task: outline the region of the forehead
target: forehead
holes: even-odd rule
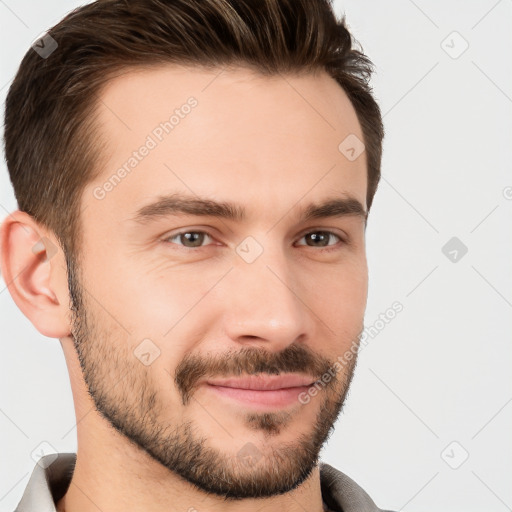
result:
[[[105,143],[104,159],[99,176],[84,190],[84,202],[101,215],[109,207],[109,217],[126,218],[149,199],[161,194],[179,192],[227,200],[236,198],[238,202],[248,205],[247,209],[268,207],[269,201],[289,207],[307,195],[309,204],[337,193],[357,198],[364,206],[366,199],[366,156],[364,152],[355,160],[348,159],[340,149],[340,144],[349,137],[364,140],[354,108],[342,88],[327,73],[263,76],[244,68],[209,69],[171,65],[126,70],[108,82],[101,92],[98,104],[99,134]],[[99,186],[104,193],[102,199],[94,192]]]

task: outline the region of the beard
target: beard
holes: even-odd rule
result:
[[[227,352],[221,357],[207,357],[190,354],[183,358],[169,378],[169,386],[164,390],[155,381],[155,375],[134,356],[129,336],[101,307],[93,307],[93,301],[85,301],[79,270],[73,258],[68,258],[68,284],[71,298],[72,326],[71,332],[87,390],[99,414],[118,432],[136,447],[202,492],[231,500],[269,497],[291,492],[306,480],[318,464],[320,451],[330,436],[345,401],[356,364],[356,353],[310,401],[319,408],[316,419],[310,427],[291,442],[276,439],[290,422],[296,421],[300,410],[291,413],[283,410],[268,412],[252,412],[242,409],[243,424],[239,429],[239,437],[234,431],[225,451],[214,447],[199,421],[177,419],[192,401],[198,380],[206,377],[262,374],[277,375],[282,373],[297,372],[321,377],[334,367],[333,362],[313,352],[305,345],[291,344],[278,354],[261,348],[245,347],[235,352]],[[173,407],[168,394],[173,383],[180,395],[182,403],[175,403],[176,419],[172,423],[167,416]],[[264,433],[265,445],[259,441],[242,443],[244,438]],[[243,445],[237,452],[232,447]]]

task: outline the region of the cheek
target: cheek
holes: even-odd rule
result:
[[[91,291],[103,306],[134,339],[149,337],[161,338],[182,321],[194,311],[194,307],[205,295],[211,286],[208,279],[201,279],[200,273],[176,269],[169,269],[166,274],[149,271],[142,266],[126,265],[121,263],[115,266],[115,271],[99,272],[94,276],[94,283],[91,287]]]
[[[325,308],[337,312],[348,310],[354,313],[365,307],[366,299],[368,288],[368,276],[366,263],[363,261],[347,264],[333,265],[315,269],[308,273],[305,278],[301,280],[303,289],[308,296],[317,303],[322,303]]]
[[[365,264],[359,264],[348,267],[341,267],[325,273],[318,273],[312,276],[305,285],[306,295],[306,305],[310,300],[313,311],[318,311],[318,315],[329,328],[327,334],[338,333],[336,343],[340,343],[339,336],[353,340],[361,331],[367,301],[368,281],[367,269]]]
[[[143,347],[147,347],[148,352],[157,354],[151,366],[151,371],[160,384],[174,378],[174,369],[186,355],[195,349],[208,336],[208,330],[214,322],[212,316],[217,306],[211,302],[209,291],[219,279],[219,271],[211,276],[185,269],[181,270],[176,268],[168,270],[167,274],[139,271],[125,272],[123,278],[117,277],[116,292],[117,298],[122,304],[122,309],[117,309],[119,320],[130,334],[125,334],[133,350],[144,352]]]

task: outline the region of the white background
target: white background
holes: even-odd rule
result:
[[[411,512],[440,510],[502,512],[512,508],[512,380],[510,376],[512,317],[512,199],[512,80],[512,1],[413,0],[347,0],[334,2],[338,14],[346,13],[350,28],[377,67],[373,85],[384,115],[386,132],[382,180],[371,211],[367,231],[370,284],[366,323],[369,327],[397,300],[405,309],[379,331],[362,350],[349,399],[321,458],[351,476],[368,492],[380,507]],[[14,304],[4,282],[0,281],[1,356],[0,361],[0,511],[14,511],[35,463],[30,453],[44,440],[60,452],[76,451],[76,434],[73,404],[65,362],[58,340],[41,336]],[[61,0],[37,2],[2,0],[0,4],[1,104],[18,66],[33,40],[80,3]],[[0,168],[0,219],[17,208],[4,162]],[[454,236],[468,247],[468,252],[454,263],[440,250]]]

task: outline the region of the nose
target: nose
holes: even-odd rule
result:
[[[226,291],[229,296],[225,303],[226,307],[223,312],[225,334],[237,344],[260,347],[270,351],[280,352],[289,345],[304,339],[312,338],[314,324],[311,310],[308,304],[312,300],[301,286],[299,269],[294,270],[281,251],[276,251],[271,255],[266,250],[257,260],[249,264],[244,261],[237,261],[234,270],[230,272],[228,289]]]

